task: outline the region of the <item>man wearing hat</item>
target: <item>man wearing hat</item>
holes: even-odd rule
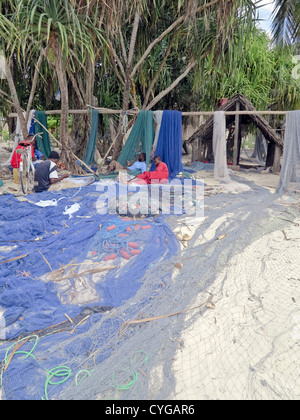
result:
[[[60,159],[59,153],[52,151],[49,156],[48,160],[40,163],[37,167],[35,173],[35,181],[37,184],[33,190],[38,193],[45,191],[47,191],[52,184],[60,183],[63,179],[70,177],[67,173],[61,177],[58,176],[57,169],[57,164]]]

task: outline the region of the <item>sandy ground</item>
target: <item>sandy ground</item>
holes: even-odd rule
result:
[[[228,265],[221,270],[209,291],[213,296],[213,305],[181,334],[182,345],[177,351],[173,364],[176,386],[170,397],[175,400],[215,400],[300,399],[300,368],[299,364],[300,356],[300,268],[299,247],[300,241],[300,218],[289,225],[284,231],[278,230],[259,239],[231,259]],[[261,174],[250,171],[234,171],[234,175],[274,192],[278,184],[279,176],[271,173]],[[207,193],[238,193],[229,190],[213,178],[213,173],[208,171],[198,171],[194,176],[205,181]],[[13,183],[12,175],[3,171],[1,178],[5,184],[0,190],[0,194],[11,193],[21,197],[20,188]],[[225,220],[215,220],[215,226],[210,227],[204,235],[205,241],[215,234],[216,227]],[[192,235],[190,227],[185,233],[179,225],[174,231],[178,235],[186,233]],[[8,153],[2,149],[0,153],[0,163],[4,161]],[[207,298],[199,294],[195,299],[195,305]],[[66,182],[60,188],[73,186]]]
[[[300,356],[300,258],[299,254],[300,234],[300,217],[285,228],[263,236],[234,256],[219,273],[209,292],[213,297],[213,305],[181,334],[180,341],[181,345],[176,354],[173,365],[176,382],[176,388],[170,397],[177,400],[297,400],[300,396],[300,368],[299,364]],[[239,179],[252,182],[275,193],[280,176],[270,173],[235,172]],[[224,215],[204,232],[202,238],[198,238],[198,243],[204,243],[215,237],[216,228],[226,221],[233,223],[232,217],[225,210]],[[211,173],[204,173],[204,183],[220,187]],[[199,294],[191,305],[192,307],[206,300],[207,295]],[[284,196],[276,201],[284,205],[292,200],[297,206],[297,200]],[[191,225],[185,232],[191,235]]]
[[[300,398],[299,368],[300,352],[300,291],[299,287],[300,271],[299,244],[300,240],[299,227],[300,219],[293,222],[288,229],[276,231],[259,239],[241,253],[234,256],[218,275],[209,291],[213,296],[213,306],[200,317],[187,329],[183,332],[180,339],[183,344],[177,352],[173,366],[176,379],[176,388],[172,394],[172,399],[193,400],[294,400]],[[197,297],[191,306],[195,306],[206,299],[204,294]],[[212,232],[206,232],[206,237]]]

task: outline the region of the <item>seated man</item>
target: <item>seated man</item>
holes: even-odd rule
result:
[[[169,171],[167,165],[163,162],[162,161],[160,156],[156,156],[155,158],[154,156],[154,163],[156,167],[157,168],[153,171],[147,171],[140,175],[132,179],[129,183],[148,184],[163,184],[168,182],[169,175]]]
[[[45,161],[46,159],[42,152],[39,151],[37,147],[36,140],[35,138],[32,141],[30,137],[34,137],[35,136],[29,136],[28,139],[29,142],[31,143],[34,150],[35,157],[38,162],[40,160]]]
[[[45,161],[40,163],[37,167],[35,173],[35,181],[37,182],[37,186],[35,186],[34,191],[38,193],[46,191],[50,188],[50,185],[55,184],[60,182],[64,179],[69,177],[68,173],[62,176],[63,177],[58,177],[57,168],[57,164],[59,161],[60,157],[58,153],[54,151],[52,151],[49,156],[49,159]]]
[[[118,162],[113,160],[108,166],[108,175],[111,171],[118,172],[119,172],[123,170],[127,170],[131,172],[135,171],[140,170],[142,174],[147,170],[146,159],[146,154],[144,153],[140,153],[138,157],[138,161],[137,161],[132,165],[131,166],[129,161],[127,161],[127,167],[125,168]]]

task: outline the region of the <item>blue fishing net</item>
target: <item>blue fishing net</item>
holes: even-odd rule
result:
[[[170,273],[160,276],[151,286],[152,294],[125,309],[121,318],[114,315],[114,310],[134,298],[143,283],[144,274],[159,262],[167,260],[179,252],[178,240],[169,227],[164,216],[133,218],[120,214],[99,212],[99,199],[110,195],[109,188],[92,185],[84,188],[30,195],[22,203],[11,195],[0,196],[0,389],[5,399],[47,399],[56,398],[62,390],[71,383],[81,382],[97,366],[109,357],[114,348],[108,344],[112,338],[118,346],[118,335],[125,319],[136,317],[142,309],[144,303],[155,295],[171,281]]]

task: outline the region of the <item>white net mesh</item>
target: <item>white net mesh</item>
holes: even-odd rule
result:
[[[237,195],[227,195],[219,194],[206,199],[205,221],[201,223],[193,218],[179,219],[170,218],[169,223],[178,229],[178,224],[182,226],[182,232],[190,232],[189,239],[182,242],[182,251],[178,258],[157,265],[147,272],[141,289],[134,298],[115,311],[115,319],[119,320],[120,333],[104,344],[101,350],[112,349],[111,356],[99,365],[93,365],[91,356],[85,367],[91,374],[80,383],[71,385],[58,397],[72,399],[189,399],[299,399],[299,341],[300,337],[298,304],[300,300],[299,283],[300,262],[297,250],[299,206],[297,201],[280,199],[266,190],[252,185],[252,191]],[[129,308],[143,307],[138,313],[133,310],[131,320],[122,316]],[[167,280],[169,273],[173,273],[171,283]],[[96,322],[94,326],[95,336],[99,326]],[[127,323],[135,320],[146,320],[138,323]],[[108,322],[109,317],[100,322]],[[89,338],[94,336],[89,331]]]
[[[279,193],[287,192],[294,193],[299,193],[300,189],[300,111],[288,111],[286,117],[286,123],[284,145],[284,149],[281,173],[280,180],[277,191]]]

